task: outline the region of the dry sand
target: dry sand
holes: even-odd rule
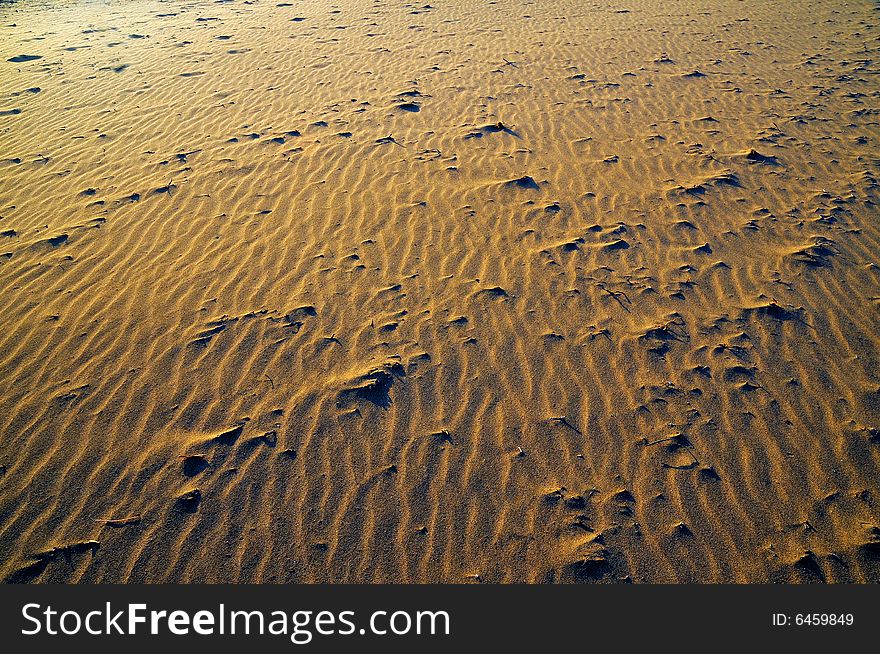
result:
[[[45,582],[467,582],[780,582],[880,580],[880,227],[878,210],[880,13],[874,1],[431,0],[23,2],[0,8],[0,579]]]

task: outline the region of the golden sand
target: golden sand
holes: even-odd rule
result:
[[[880,17],[875,1],[444,0],[23,2],[0,5],[0,576],[8,581],[253,582],[621,582],[879,581],[880,574],[880,321],[878,177]]]

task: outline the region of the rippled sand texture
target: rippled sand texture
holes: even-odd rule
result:
[[[878,180],[880,13],[870,1],[419,1],[168,2],[113,1],[4,4],[0,23],[0,577],[10,581],[245,582],[632,582],[880,581],[880,224]]]

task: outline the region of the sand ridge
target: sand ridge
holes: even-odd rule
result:
[[[25,2],[0,7],[0,572],[6,581],[121,582],[789,582],[880,581],[880,331],[878,327],[878,10],[875,2],[565,1],[118,2]]]

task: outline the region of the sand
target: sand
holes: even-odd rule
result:
[[[0,579],[30,582],[880,582],[880,189],[879,14],[875,1],[440,0],[23,2],[0,5]]]

